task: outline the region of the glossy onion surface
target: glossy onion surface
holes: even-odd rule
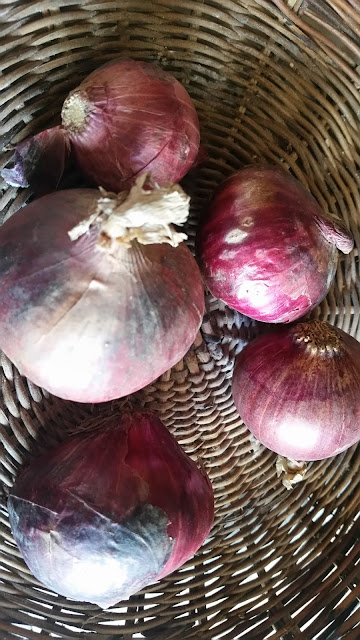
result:
[[[212,294],[245,315],[264,322],[279,323],[290,322],[303,316],[323,299],[328,291],[336,271],[339,248],[347,254],[353,247],[353,241],[347,230],[324,215],[314,198],[289,174],[283,170],[272,166],[259,167],[253,166],[236,173],[222,183],[215,194],[198,231],[197,244],[198,254],[205,281]]]
[[[360,438],[360,343],[349,335],[325,322],[315,321],[283,327],[257,338],[246,346],[237,358],[234,371],[232,388],[234,401],[238,411],[248,428],[262,444],[281,455],[296,460],[310,461],[334,456],[356,443]]]

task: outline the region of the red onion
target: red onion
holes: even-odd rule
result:
[[[328,292],[336,270],[338,258],[338,249],[347,254],[353,249],[353,240],[346,229],[323,214],[317,202],[290,174],[278,168],[269,166],[259,167],[253,166],[236,173],[221,184],[214,197],[198,233],[197,247],[205,282],[212,294],[240,312],[254,319],[266,322],[290,322],[304,315],[321,301]]]
[[[9,494],[8,509],[13,535],[28,567],[39,581],[56,592],[67,597],[109,607],[177,569],[197,551],[209,533],[212,524],[214,507],[212,488],[208,478],[184,452],[156,415],[148,412],[109,417],[94,423],[93,430],[76,435],[35,460],[21,474]]]
[[[65,190],[44,196],[23,208],[7,221],[0,230],[0,345],[7,355],[30,380],[62,398],[86,402],[100,402],[127,395],[147,385],[182,358],[193,342],[200,326],[204,309],[203,287],[199,269],[190,251],[182,241],[187,236],[174,230],[170,222],[182,224],[188,215],[189,199],[178,185],[159,188],[144,175],[132,189],[117,196],[90,189]]]
[[[62,122],[70,137],[78,164],[85,174],[91,178],[95,184],[114,191],[119,191],[133,183],[136,176],[150,170],[154,179],[161,185],[165,182],[178,182],[189,170],[197,158],[200,138],[198,118],[193,104],[186,90],[173,76],[151,63],[129,60],[115,60],[94,71],[65,100],[62,111]]]
[[[325,322],[313,321],[282,327],[276,331],[262,335],[248,344],[238,356],[234,371],[232,388],[234,401],[238,411],[248,428],[262,444],[281,455],[296,460],[306,461],[322,459],[337,455],[360,440],[360,343],[351,336]]]
[[[20,143],[16,146],[14,154],[14,165],[10,168],[5,168],[1,171],[1,175],[6,182],[12,186],[29,187],[39,196],[44,195],[57,189],[63,177],[64,171],[69,168],[71,156],[70,142],[66,133],[60,126],[44,130]]]

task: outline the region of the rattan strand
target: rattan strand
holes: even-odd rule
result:
[[[144,405],[156,410],[190,455],[203,460],[211,478],[216,496],[216,518],[210,537],[196,556],[177,572],[107,612],[87,604],[66,600],[42,588],[25,566],[11,536],[6,509],[6,492],[23,463],[60,439],[88,414],[103,409],[64,402],[52,397],[25,380],[3,354],[0,365],[0,640],[74,639],[92,633],[103,640],[145,638],[155,640],[233,640],[240,638],[247,640],[357,640],[360,636],[359,448],[354,447],[336,458],[310,464],[304,481],[288,492],[276,474],[275,455],[263,448],[256,448],[233,406],[230,389],[233,360],[244,344],[260,330],[258,326],[209,296],[202,331],[182,362],[136,396]],[[119,55],[155,61],[182,81],[195,101],[209,158],[206,163],[183,182],[192,197],[192,212],[188,227],[190,248],[193,244],[198,216],[214,189],[225,176],[247,164],[261,161],[282,164],[309,188],[325,210],[344,219],[354,234],[356,246],[352,254],[341,259],[333,287],[313,316],[324,318],[360,339],[359,247],[360,243],[359,169],[360,3],[356,0],[205,0],[201,1],[165,0],[83,0],[2,0],[0,7],[1,168],[10,158],[12,145],[57,120],[64,97],[90,70]],[[1,222],[23,205],[30,194],[2,185]]]

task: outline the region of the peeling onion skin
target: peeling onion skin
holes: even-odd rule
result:
[[[94,423],[97,429],[75,435],[35,460],[19,476],[10,492],[8,503],[11,528],[17,544],[30,570],[41,583],[58,593],[73,599],[95,603],[104,608],[112,606],[153,582],[171,573],[187,561],[200,547],[209,533],[214,517],[214,497],[209,479],[185,453],[157,416],[148,410],[109,417]]]
[[[300,183],[282,169],[270,166],[252,166],[236,173],[222,183],[215,194],[199,228],[197,236],[197,252],[205,283],[212,294],[243,314],[260,321],[271,323],[287,323],[302,317],[321,302],[330,288],[337,266],[339,249],[347,254],[353,249],[353,239],[346,229],[323,214],[319,205]]]
[[[360,441],[360,343],[348,334],[324,322],[314,321],[279,328],[256,339],[247,345],[237,358],[233,375],[232,390],[235,406],[248,428],[261,443],[278,454],[299,461],[319,460],[335,456]]]
[[[18,211],[0,228],[0,346],[21,372],[33,382],[59,397],[80,402],[102,402],[130,394],[149,384],[181,359],[192,345],[200,326],[204,310],[204,294],[201,276],[195,260],[184,242],[175,248],[167,244],[140,245],[135,240],[129,249],[119,244],[114,250],[105,251],[97,245],[99,231],[96,226],[73,243],[67,233],[94,209],[100,193],[91,189],[71,189],[47,195]]]
[[[195,108],[187,91],[173,76],[152,63],[130,60],[117,60],[109,63],[91,73],[65,100],[62,112],[62,122],[69,135],[79,167],[95,184],[116,192],[132,185],[137,175],[149,170],[154,180],[161,185],[167,182],[178,182],[189,170],[198,158],[200,140],[199,123]]]

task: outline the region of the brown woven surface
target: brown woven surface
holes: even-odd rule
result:
[[[26,568],[11,538],[6,509],[6,490],[20,465],[34,452],[62,437],[65,431],[93,409],[51,398],[23,379],[3,355],[0,364],[0,640],[92,637],[91,631],[101,640],[145,638],[155,640],[234,640],[241,637],[247,640],[358,640],[360,636],[360,609],[359,472],[360,448],[354,447],[336,458],[311,464],[304,481],[288,492],[275,472],[275,455],[262,448],[254,452],[249,435],[231,403],[230,382],[234,355],[259,328],[209,296],[202,332],[186,358],[140,395],[144,403],[157,411],[189,454],[202,457],[210,475],[216,495],[216,520],[209,539],[193,560],[173,575],[106,613],[94,606],[70,601],[42,589]],[[340,215],[352,229],[357,246],[350,256],[342,257],[332,290],[315,314],[333,323],[360,339],[359,245],[360,241],[359,165],[360,7],[359,0],[198,0],[83,0],[0,0],[1,110],[2,167],[12,154],[5,148],[50,123],[55,118],[68,91],[95,67],[119,54],[157,62],[184,83],[196,103],[210,159],[185,185],[193,197],[193,211],[189,227],[191,246],[198,212],[216,185],[228,174],[252,161],[281,163],[308,186],[325,210]],[[1,198],[2,220],[12,214],[26,199],[27,193],[3,186]]]

